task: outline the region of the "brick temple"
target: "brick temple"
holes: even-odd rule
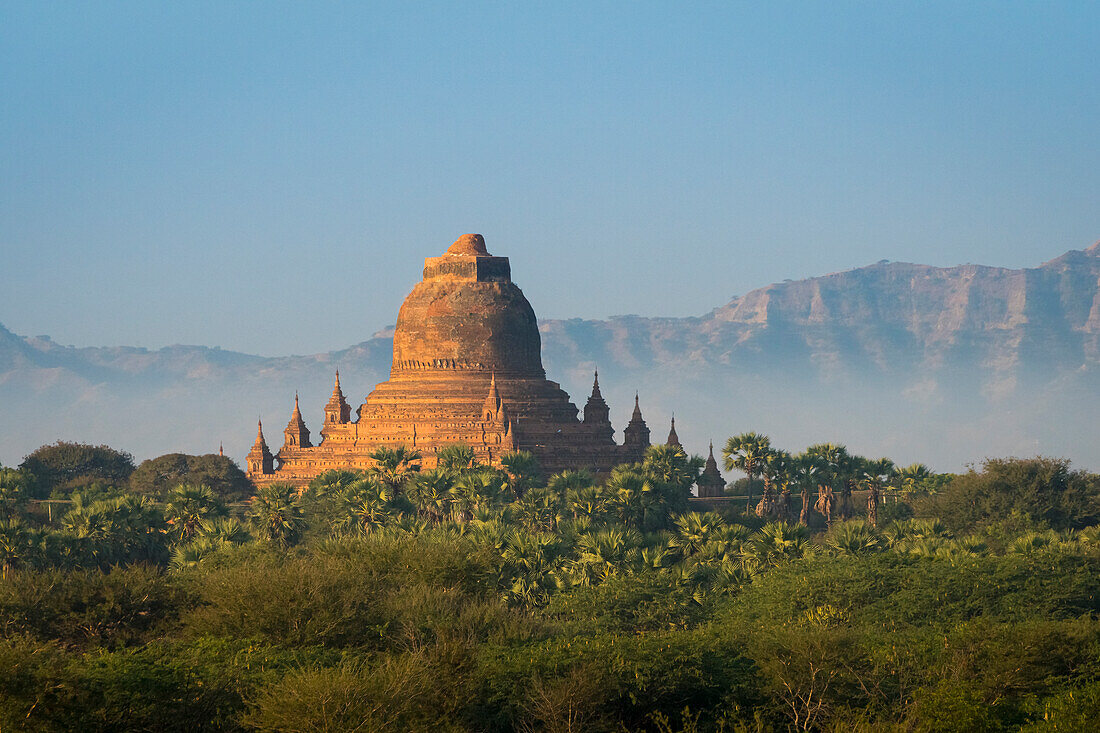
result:
[[[650,442],[650,431],[643,419],[637,399],[621,445],[615,442],[608,406],[600,392],[597,374],[582,416],[558,383],[547,380],[541,359],[541,340],[534,311],[520,289],[512,282],[508,258],[489,255],[481,235],[467,234],[457,240],[442,256],[426,258],[422,279],[405,299],[396,322],[390,380],[377,385],[352,417],[337,374],[332,396],[325,406],[319,444],[313,444],[296,399],[281,449],[273,455],[267,445],[260,424],[255,443],[247,457],[248,476],[258,487],[278,481],[302,485],[329,469],[366,469],[373,463],[369,456],[377,447],[406,447],[420,451],[424,468],[435,467],[437,451],[446,446],[463,443],[473,449],[480,464],[497,465],[502,454],[518,450],[533,452],[547,474],[569,469],[587,469],[604,474],[617,464],[640,461]]]

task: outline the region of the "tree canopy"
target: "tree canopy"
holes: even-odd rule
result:
[[[136,493],[162,498],[172,489],[181,484],[202,485],[208,486],[221,501],[230,503],[245,500],[253,494],[254,490],[246,475],[230,458],[214,454],[194,455],[172,453],[144,461],[133,472],[129,479],[130,490]]]
[[[55,493],[65,495],[95,483],[102,483],[114,486],[124,486],[135,469],[132,455],[103,445],[96,446],[80,443],[59,441],[53,444],[42,446],[26,456],[19,467],[29,475],[32,493],[40,499]]]

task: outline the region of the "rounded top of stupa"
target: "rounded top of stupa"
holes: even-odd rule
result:
[[[489,256],[484,239],[481,234],[464,234],[455,241],[446,251],[445,255],[458,255]]]
[[[423,278],[406,298],[399,312],[394,335],[392,376],[409,375],[426,371],[464,371],[487,372],[516,377],[545,378],[541,357],[541,339],[533,309],[522,292],[511,280],[507,258],[489,256],[481,235],[467,234],[457,240],[442,257],[427,259]],[[478,260],[451,258],[455,255],[476,255]]]

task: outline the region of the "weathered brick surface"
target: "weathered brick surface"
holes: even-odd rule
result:
[[[472,447],[481,463],[494,464],[509,450],[528,450],[535,454],[547,473],[584,467],[603,473],[619,463],[639,460],[648,442],[648,434],[637,408],[626,445],[615,444],[606,406],[596,383],[582,422],[576,407],[558,384],[546,379],[541,360],[541,341],[533,308],[511,279],[508,258],[490,256],[480,235],[465,235],[454,243],[443,256],[425,259],[424,279],[416,285],[400,309],[394,337],[394,352],[390,380],[377,385],[357,411],[353,422],[337,376],[333,397],[326,406],[320,445],[311,446],[296,405],[274,468],[265,468],[260,436],[249,457],[249,476],[258,486],[280,480],[303,485],[319,473],[334,468],[366,469],[373,463],[368,456],[379,446],[415,448],[421,452],[425,469],[435,466],[438,449],[461,442]]]

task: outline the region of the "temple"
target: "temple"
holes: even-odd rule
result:
[[[703,471],[697,480],[698,498],[713,498],[725,496],[725,482],[718,468],[713,452],[713,443],[711,443]]]
[[[325,406],[319,444],[314,447],[296,399],[281,449],[273,457],[259,425],[256,441],[247,458],[248,476],[258,487],[278,481],[302,486],[329,469],[365,469],[373,464],[370,454],[380,447],[406,447],[420,452],[424,468],[434,467],[439,449],[459,443],[472,447],[480,464],[497,465],[502,454],[520,450],[533,452],[546,474],[569,469],[588,469],[602,475],[618,464],[640,461],[650,443],[650,431],[642,417],[638,396],[621,446],[615,442],[609,407],[600,392],[597,372],[582,418],[566,393],[546,376],[541,359],[541,340],[533,308],[511,278],[508,258],[489,255],[481,235],[467,234],[457,240],[442,256],[426,258],[422,281],[414,287],[399,311],[394,337],[392,366],[389,380],[376,386],[353,416],[337,375],[332,396]]]

